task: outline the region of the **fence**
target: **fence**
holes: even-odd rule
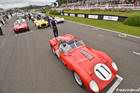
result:
[[[127,17],[123,16],[110,15],[96,14],[91,14],[77,13],[67,13],[61,12],[61,15],[68,16],[77,17],[86,18],[93,19],[102,20],[115,21],[123,22]]]

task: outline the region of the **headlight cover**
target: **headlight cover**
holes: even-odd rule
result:
[[[93,79],[92,81],[90,81],[89,85],[91,90],[94,92],[99,92],[99,88],[97,84]]]
[[[39,23],[36,23],[37,26],[39,26]]]
[[[115,63],[116,62],[112,62],[112,66],[117,72],[118,70],[118,69]]]
[[[64,18],[61,18],[61,20],[64,20]]]

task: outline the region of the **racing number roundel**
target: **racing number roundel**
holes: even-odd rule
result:
[[[94,71],[96,75],[99,79],[103,80],[107,81],[105,80],[110,80],[112,76],[112,73],[108,67],[104,64],[98,63],[100,64],[95,65]]]

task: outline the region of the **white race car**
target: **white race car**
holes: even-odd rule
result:
[[[56,17],[54,17],[54,18],[57,24],[58,23],[63,23],[64,22],[64,18]]]
[[[56,17],[54,17],[54,19],[57,24],[59,23],[63,23],[64,22],[64,18]],[[52,21],[53,17],[49,17],[50,21],[51,19]]]

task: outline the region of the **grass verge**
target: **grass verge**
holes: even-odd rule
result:
[[[67,20],[68,20],[81,23],[89,25],[98,27],[107,29],[112,30],[119,32],[120,32],[132,35],[139,36],[140,36],[140,27],[130,26],[124,24],[120,22],[106,21],[102,20],[98,20],[88,19],[76,17],[65,16],[61,16],[59,17],[63,17]]]

